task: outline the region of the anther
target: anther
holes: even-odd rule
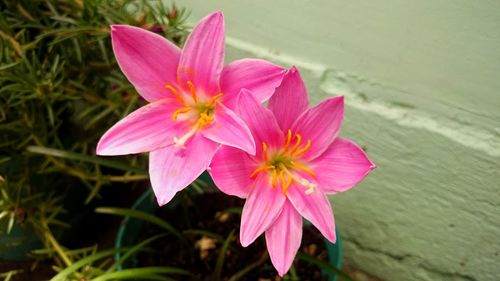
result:
[[[186,82],[188,86],[192,97],[194,102],[197,103],[197,98],[195,89],[194,84],[190,81],[188,81]]]
[[[288,149],[291,142],[292,137],[292,133],[290,129],[289,129],[287,133],[287,138],[286,142],[284,146],[284,150],[286,153]]]
[[[187,107],[189,107],[189,105],[182,97],[176,89],[171,85],[170,84],[166,84],[165,87],[172,92],[178,101],[182,103]]]
[[[268,161],[267,149],[267,145],[264,141],[262,144],[263,155],[265,163],[266,162]]]
[[[297,150],[300,145],[302,140],[302,136],[299,134],[295,134],[296,139],[297,139],[295,144],[291,151],[292,154]]]
[[[268,170],[273,169],[274,169],[274,166],[270,165],[266,165],[268,166],[262,166],[257,168],[251,173],[249,177],[252,178],[254,178],[259,172]]]
[[[214,105],[217,101],[217,100],[223,96],[223,93],[220,93],[212,97],[206,105],[206,106],[210,106]]]
[[[308,150],[311,146],[311,140],[307,140],[307,142],[305,146],[298,150],[293,153],[292,152],[292,157],[296,157],[301,155]]]
[[[179,109],[174,112],[172,117],[174,121],[176,121],[179,114],[183,114],[188,112],[192,109],[189,107],[185,107],[180,109]]]
[[[306,166],[300,163],[293,161],[290,162],[290,163],[293,167],[303,171],[315,177],[316,177],[316,173],[312,170]]]

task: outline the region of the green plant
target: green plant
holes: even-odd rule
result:
[[[114,23],[135,25],[160,33],[179,45],[183,43],[187,34],[185,22],[187,15],[186,10],[146,0],[112,0],[108,1],[90,0],[8,0],[0,2],[0,222],[4,222],[6,234],[17,224],[30,224],[45,248],[34,253],[39,257],[51,257],[57,268],[71,267],[80,256],[80,250],[70,250],[63,247],[57,239],[58,228],[67,226],[60,216],[64,213],[66,195],[81,189],[89,189],[83,202],[87,203],[99,196],[101,188],[112,183],[126,183],[129,188],[142,185],[147,178],[144,159],[138,155],[110,160],[95,156],[95,145],[105,129],[136,108],[143,102],[119,70],[113,55],[109,37],[109,25]]]

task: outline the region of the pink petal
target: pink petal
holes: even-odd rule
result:
[[[374,163],[369,160],[366,154],[361,148],[351,141],[346,139],[337,138],[323,154],[314,160],[311,167],[313,170],[318,171],[316,179],[320,187],[324,192],[331,193],[341,192],[349,189],[358,183],[372,170],[376,167]]]
[[[202,131],[202,134],[209,139],[219,143],[241,149],[252,155],[255,155],[256,149],[253,137],[246,123],[231,110],[223,105],[218,105],[214,115],[215,119],[212,125]]]
[[[221,146],[217,151],[213,158],[212,163],[211,161],[209,172],[217,187],[223,192],[229,195],[233,195],[242,198],[247,198],[250,191],[250,188],[253,182],[249,177],[250,175],[256,167],[256,163],[251,160],[248,154],[238,149],[226,146]]]
[[[168,203],[178,191],[182,190],[190,184],[206,170],[217,148],[217,144],[212,141],[205,138],[199,134],[196,134],[185,143],[185,148],[183,148],[173,145],[157,150],[151,152],[149,162],[149,172],[151,184],[160,206]]]
[[[304,142],[307,140],[311,140],[312,144],[309,150],[304,153],[302,157],[309,160],[313,159],[321,155],[329,146],[334,140],[340,131],[344,114],[344,100],[343,96],[328,98],[316,106],[304,112],[295,122],[292,126],[292,132],[300,134],[302,137]]]
[[[243,89],[238,96],[237,101],[237,112],[242,120],[246,122],[251,131],[255,141],[256,147],[256,155],[260,158],[262,151],[262,143],[265,142],[270,147],[281,147],[284,142],[284,137],[274,116],[271,111],[261,105],[254,97],[252,93],[245,89]]]
[[[246,247],[265,231],[267,230],[280,214],[286,198],[279,188],[273,188],[268,177],[264,175],[257,177],[255,184],[246,201],[242,213],[240,235],[240,241],[243,247]]]
[[[292,264],[300,246],[302,237],[302,218],[298,212],[294,208],[292,204],[287,200],[280,215],[265,233],[267,248],[272,262],[281,277],[287,273]]]
[[[274,94],[269,101],[269,105],[268,107],[274,114],[283,132],[287,132],[298,117],[308,108],[309,104],[308,94],[306,88],[298,70],[293,66],[285,75],[281,84],[276,90]]]
[[[222,12],[216,12],[202,19],[189,36],[186,42],[182,52],[178,70],[180,81],[178,82],[184,85],[187,81],[191,81],[197,86],[205,90],[208,95],[215,95],[220,92],[219,83],[220,75],[223,67],[224,51],[224,20]]]
[[[289,199],[295,208],[301,215],[312,223],[315,227],[319,229],[323,236],[334,244],[336,240],[335,229],[335,225],[333,213],[330,203],[326,195],[319,189],[315,188],[312,193],[306,194],[306,187],[301,186],[294,183],[287,189],[287,194]]]
[[[273,95],[275,88],[279,86],[285,73],[284,68],[263,60],[257,59],[242,59],[233,62],[223,68],[220,84],[224,95],[224,104],[229,107],[235,109],[236,98],[241,89],[245,88],[252,92],[254,96],[259,102],[263,102]]]
[[[148,101],[155,101],[166,97],[168,93],[165,85],[176,81],[176,73],[178,64],[180,57],[180,49],[163,37],[155,33],[136,27],[125,25],[113,25],[111,28],[112,43],[115,56],[122,71],[128,79],[136,88],[139,93]]]
[[[180,108],[177,101],[169,99],[164,99],[144,106],[133,112],[117,123],[102,136],[97,146],[97,155],[120,155],[147,152],[172,144],[174,136],[184,134],[187,128],[185,122],[174,122],[171,117],[174,111]]]

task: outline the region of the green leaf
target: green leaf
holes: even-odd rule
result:
[[[90,280],[93,281],[122,280],[129,279],[134,279],[141,280],[148,279],[148,275],[153,277],[159,274],[169,274],[186,275],[190,275],[189,272],[178,268],[168,267],[144,267],[142,268],[126,269],[119,271],[107,273],[100,276]],[[157,278],[153,280],[158,280]]]
[[[267,260],[269,256],[266,249],[264,252],[262,256],[256,261],[245,267],[233,275],[232,275],[228,281],[237,281],[244,277],[244,276],[250,272],[254,269],[258,267]]]
[[[111,249],[113,250],[109,250],[98,252],[94,254],[81,259],[71,265],[67,267],[56,275],[49,281],[66,281],[68,276],[75,272],[82,267],[90,264],[105,257],[110,256],[116,253],[119,250]]]
[[[61,158],[72,160],[77,160],[96,164],[129,172],[144,174],[147,172],[141,168],[133,167],[129,166],[120,162],[107,159],[100,158],[97,156],[93,156],[72,152],[56,149],[48,148],[40,146],[28,146],[26,151],[33,153],[51,156]]]
[[[148,244],[157,239],[166,235],[164,234],[160,234],[149,238],[146,240],[138,244],[131,248],[121,256],[121,258],[112,265],[107,271],[109,272],[113,271],[134,254],[141,250],[144,247]]]
[[[231,241],[233,240],[235,230],[233,229],[229,234],[223,244],[216,262],[215,268],[212,276],[212,280],[215,281],[220,281],[221,279],[222,268],[224,264],[225,256],[226,254]]]
[[[179,231],[171,225],[165,221],[153,215],[146,212],[141,211],[122,208],[105,207],[101,207],[94,210],[98,213],[116,215],[122,216],[126,216],[143,220],[154,224],[164,229],[178,238],[183,242],[188,243]]]
[[[19,62],[15,62],[13,63],[5,64],[0,66],[0,71],[5,70],[14,66],[18,64],[19,64]]]

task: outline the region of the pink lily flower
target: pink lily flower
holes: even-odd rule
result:
[[[255,154],[255,144],[248,126],[230,109],[241,88],[252,89],[257,100],[263,101],[269,98],[281,81],[285,71],[280,67],[265,61],[256,59],[245,59],[236,61],[224,67],[224,21],[222,12],[216,12],[201,20],[189,36],[182,50],[158,34],[135,27],[124,25],[113,25],[111,33],[113,49],[120,68],[144,99],[150,103],[135,111],[118,122],[103,135],[97,146],[97,155],[123,155],[150,151],[149,172],[151,183],[159,204],[163,205],[169,202],[177,192],[183,189],[193,181],[208,167],[219,143],[243,150],[250,154]]]
[[[316,106],[308,109],[309,101],[306,89],[298,71],[293,67],[286,75],[269,102],[268,108],[263,107],[247,90],[243,90],[239,97],[237,112],[250,128],[257,144],[256,156],[231,147],[223,146],[215,153],[209,172],[217,186],[225,193],[246,199],[241,219],[240,241],[245,248],[264,232],[271,260],[281,277],[289,270],[300,245],[302,236],[302,216],[308,220],[332,243],[336,242],[334,217],[330,203],[326,195],[346,191],[362,180],[375,166],[368,158],[362,149],[350,140],[338,137],[344,114],[344,102],[341,96],[327,99]]]

